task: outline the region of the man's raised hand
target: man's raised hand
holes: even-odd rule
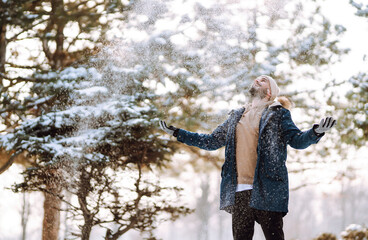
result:
[[[327,117],[321,120],[319,125],[314,130],[317,134],[321,134],[325,132],[330,130],[335,124],[336,126],[336,120],[332,117]]]
[[[167,126],[165,122],[165,121],[160,120],[159,122],[161,129],[167,133],[172,136],[175,136],[175,133],[178,131],[176,131],[178,128],[171,126]]]

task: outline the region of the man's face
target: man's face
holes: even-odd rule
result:
[[[266,97],[271,95],[270,85],[269,80],[265,77],[260,76],[255,79],[249,91],[252,97],[258,97],[262,99]]]

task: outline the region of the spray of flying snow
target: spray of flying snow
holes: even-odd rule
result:
[[[257,16],[250,10],[255,7],[246,5],[250,2],[242,3],[199,3],[193,0],[180,2],[176,1],[147,0],[136,2],[122,31],[127,33],[123,39],[116,40],[102,50],[86,67],[68,68],[59,73],[50,73],[39,78],[60,78],[51,88],[56,89],[61,87],[72,92],[74,105],[65,110],[50,114],[42,117],[45,125],[54,121],[61,126],[58,122],[80,120],[76,131],[73,137],[55,140],[43,146],[61,157],[64,153],[79,159],[81,155],[93,159],[103,160],[105,156],[99,155],[91,156],[84,152],[86,147],[98,141],[107,134],[105,128],[96,126],[98,122],[104,119],[112,124],[119,124],[114,118],[122,108],[121,104],[129,105],[130,100],[142,83],[150,87],[150,82],[157,83],[164,83],[171,82],[177,89],[184,88],[189,90],[197,88],[207,94],[217,94],[222,98],[232,98],[235,91],[242,91],[249,85],[249,81],[256,76],[273,72],[278,61],[269,61],[266,56],[259,65],[251,52],[259,47],[252,42],[257,40],[252,38],[258,33],[256,24],[245,24]],[[148,110],[149,106],[137,107],[130,106],[125,108],[134,117],[123,124],[142,124],[146,122],[141,113]],[[282,12],[285,1],[280,0],[270,0],[268,5],[272,12]],[[272,49],[264,49],[273,54]],[[73,81],[73,79],[84,79],[81,81]],[[29,121],[30,126],[36,121]],[[167,101],[174,106],[174,102]]]
[[[149,0],[141,1],[134,6],[135,12],[130,15],[125,28],[126,35],[124,37],[132,42],[150,39],[150,43],[140,56],[143,61],[148,61],[154,52],[159,52],[154,47],[168,50],[162,52],[162,63],[168,69],[179,68],[178,64],[182,58],[192,60],[182,68],[186,79],[199,86],[200,91],[227,100],[233,98],[235,94],[243,94],[253,79],[261,74],[270,74],[275,72],[276,66],[281,63],[274,57],[281,48],[277,46],[268,46],[261,43],[280,38],[280,30],[273,32],[272,29],[267,29],[267,33],[263,32],[261,25],[279,28],[276,23],[280,19],[286,19],[290,13],[285,8],[291,1],[281,0],[251,1],[241,1],[199,2],[195,0],[183,1],[160,1]],[[260,54],[254,53],[261,50]],[[284,32],[282,36],[288,36]],[[170,62],[164,62],[170,58]]]

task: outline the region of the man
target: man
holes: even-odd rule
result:
[[[220,125],[210,134],[200,134],[191,132],[171,126],[167,127],[165,121],[160,121],[161,128],[167,133],[176,137],[178,141],[207,150],[215,150],[225,145],[225,161],[221,171],[220,208],[232,214],[232,224],[233,236],[235,240],[243,240],[252,239],[254,232],[254,223],[258,222],[261,226],[267,240],[273,240],[284,239],[283,226],[283,218],[288,211],[289,188],[288,183],[288,172],[285,164],[287,156],[287,145],[297,149],[303,149],[319,141],[323,135],[335,125],[336,121],[330,117],[321,120],[320,124],[316,124],[310,129],[303,132],[298,129],[293,122],[289,110],[290,102],[285,98],[281,97],[275,100],[279,93],[279,89],[274,79],[269,76],[263,75],[255,79],[250,89],[251,103],[247,104],[242,108],[232,111],[226,121]]]

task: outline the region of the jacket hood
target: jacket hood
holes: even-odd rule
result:
[[[277,98],[273,103],[268,106],[268,108],[273,107],[281,106],[289,110],[293,107],[294,104],[286,97],[284,96],[279,96],[281,97],[277,97]],[[233,109],[228,112],[228,115],[231,115],[232,113],[239,112],[243,112],[245,107],[244,106],[241,108],[237,109]]]
[[[286,97],[285,96],[282,96],[278,97],[275,101],[275,102],[268,106],[270,107],[268,108],[272,107],[281,106],[289,110],[293,107],[293,103]]]

